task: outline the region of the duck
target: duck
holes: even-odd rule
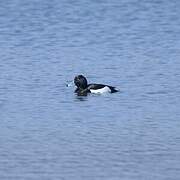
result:
[[[88,82],[85,76],[81,75],[76,75],[74,79],[74,83],[77,88],[76,87],[75,93],[77,93],[79,95],[87,95],[89,93],[99,94],[106,93],[114,93],[119,91],[119,90],[112,86],[107,85],[103,84],[88,84]]]

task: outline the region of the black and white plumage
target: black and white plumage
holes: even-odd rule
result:
[[[77,87],[78,88],[74,91],[79,95],[87,95],[87,93],[97,93],[99,94],[108,92],[111,93],[119,92],[118,91],[115,87],[107,85],[101,84],[88,84],[87,80],[83,75],[79,75],[74,78],[74,83]]]

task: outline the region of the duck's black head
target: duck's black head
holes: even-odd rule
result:
[[[74,78],[74,83],[77,87],[78,88],[82,89],[86,89],[88,85],[86,78],[82,75],[79,75]]]

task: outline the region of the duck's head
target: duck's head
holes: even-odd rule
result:
[[[82,75],[79,75],[74,78],[74,83],[78,88],[82,89],[86,89],[88,85],[86,78]]]

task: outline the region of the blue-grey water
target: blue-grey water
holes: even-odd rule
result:
[[[51,180],[101,180],[155,180],[180,180],[180,175],[180,1],[176,0],[167,1],[159,0],[86,0],[31,0],[27,1],[17,0],[0,1],[0,180],[7,180]],[[99,95],[90,95],[86,97],[79,97],[74,94],[74,86],[66,87],[77,74],[84,74],[90,82],[110,84],[120,89],[119,93]]]

